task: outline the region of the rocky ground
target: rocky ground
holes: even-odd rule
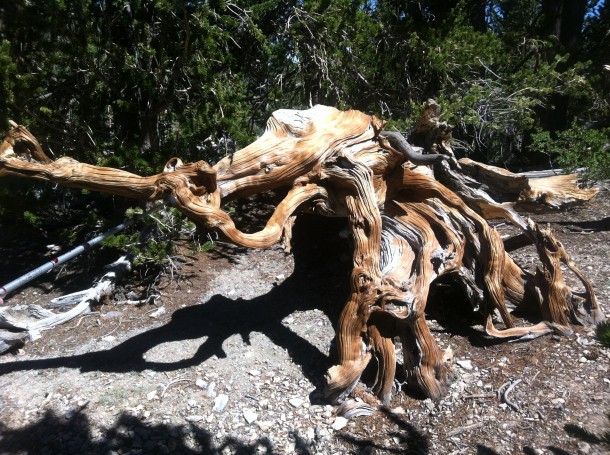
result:
[[[447,397],[436,403],[406,392],[396,394],[391,405],[370,416],[347,421],[336,415],[336,408],[325,403],[321,394],[324,373],[333,361],[333,325],[347,296],[350,259],[349,243],[340,237],[341,221],[302,217],[295,230],[294,251],[289,256],[280,249],[246,251],[219,244],[210,252],[194,254],[185,245],[175,259],[174,277],[166,274],[158,285],[162,295],[152,306],[102,304],[93,312],[44,333],[41,338],[0,357],[0,453],[93,453],[282,454],[286,453],[319,454],[607,454],[610,448],[610,351],[598,345],[593,328],[576,327],[573,336],[549,336],[528,342],[510,343],[486,338],[479,321],[459,295],[439,285],[431,297],[429,320],[441,348],[452,347],[455,357],[455,374]],[[533,216],[538,222],[549,222],[593,283],[604,312],[610,316],[610,194],[607,183],[593,202],[561,212],[540,213]],[[5,304],[44,303],[75,285],[64,276],[78,276],[87,283],[100,271],[81,258],[59,274],[51,274],[8,298]],[[44,247],[33,240],[24,245],[5,235],[1,240],[0,276],[4,282],[38,264]],[[520,262],[531,267],[535,255],[530,247],[515,252]],[[123,300],[139,284],[129,283],[114,299]],[[497,391],[512,385],[508,404],[499,400]],[[509,226],[497,225],[498,231],[509,233]]]

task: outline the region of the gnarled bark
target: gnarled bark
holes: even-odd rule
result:
[[[273,113],[263,137],[212,167],[204,162],[185,164],[173,157],[159,175],[142,177],[124,171],[83,164],[69,158],[48,159],[36,141],[22,126],[12,129],[0,149],[0,175],[15,175],[145,200],[165,198],[201,226],[218,232],[231,242],[247,247],[266,248],[290,236],[295,217],[304,209],[326,216],[346,217],[353,237],[353,266],[350,297],[342,311],[336,331],[338,363],[327,372],[328,398],[339,402],[348,395],[374,356],[378,370],[372,390],[385,402],[391,397],[396,370],[394,339],[400,338],[403,345],[403,365],[408,381],[435,400],[445,393],[448,364],[426,325],[425,312],[430,287],[436,279],[446,274],[463,289],[474,307],[487,318],[486,331],[490,336],[531,338],[552,331],[569,332],[569,324],[598,322],[602,317],[592,287],[551,232],[522,217],[509,204],[496,202],[482,187],[481,177],[493,175],[486,183],[502,193],[509,187],[521,200],[531,196],[539,202],[555,206],[576,194],[587,200],[594,192],[581,192],[572,184],[567,191],[564,181],[547,180],[542,186],[499,169],[456,160],[452,153],[450,128],[439,121],[440,107],[429,100],[414,136],[423,153],[435,155],[432,159],[413,159],[423,164],[434,160],[433,168],[416,166],[407,161],[414,149],[391,133],[384,132],[381,120],[357,111],[342,112],[322,105],[304,111],[282,110]],[[222,201],[281,187],[289,190],[261,232],[242,233],[220,206]],[[539,272],[533,275],[520,267],[507,252],[500,236],[487,221],[493,218],[502,218],[519,228],[527,242],[535,244],[541,261]],[[525,305],[538,309],[542,322],[532,326],[517,326],[510,310]],[[577,294],[562,280],[561,262],[574,271],[585,287],[585,293]],[[546,196],[541,199],[535,189],[544,187]],[[496,328],[498,315],[504,327]]]

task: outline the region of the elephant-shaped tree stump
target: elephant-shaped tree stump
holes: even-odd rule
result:
[[[203,161],[187,164],[173,157],[159,175],[143,177],[121,170],[84,164],[66,157],[53,161],[47,157],[34,137],[22,125],[12,128],[0,149],[0,176],[13,175],[149,201],[165,198],[202,228],[216,232],[232,243],[246,247],[267,248],[282,240],[289,242],[296,215],[304,211],[347,219],[353,241],[353,266],[350,297],[342,310],[336,330],[338,363],[327,372],[327,397],[334,402],[343,401],[352,390],[370,360],[375,356],[377,372],[372,390],[384,403],[390,399],[396,371],[394,339],[400,338],[403,346],[403,364],[407,381],[433,400],[444,396],[449,366],[424,320],[430,286],[441,275],[464,291],[474,307],[485,317],[487,334],[493,337],[531,338],[553,331],[568,332],[571,323],[590,324],[603,319],[591,285],[550,231],[520,217],[510,203],[499,204],[490,195],[495,192],[514,195],[515,202],[536,201],[552,206],[592,197],[596,190],[580,190],[573,184],[574,175],[535,180],[468,160],[457,161],[452,153],[450,128],[439,121],[440,107],[429,99],[411,141],[420,146],[419,150],[395,134],[383,131],[383,121],[355,110],[344,112],[322,105],[306,110],[278,110],[269,119],[265,133],[252,144],[212,166]],[[239,231],[220,204],[233,199],[279,188],[288,190],[261,232],[247,233]],[[508,253],[508,245],[487,221],[502,218],[521,230],[520,239],[536,246],[541,264],[535,275],[521,268]],[[539,312],[541,322],[530,326],[516,326],[511,310],[526,306]],[[561,262],[581,280],[585,291],[576,293],[563,280]],[[433,161],[432,166],[416,166]]]

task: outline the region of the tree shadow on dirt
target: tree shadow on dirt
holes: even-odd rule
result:
[[[79,412],[69,420],[52,412],[47,412],[36,422],[19,429],[9,429],[0,424],[3,453],[38,454],[105,454],[117,452],[135,454],[218,454],[228,448],[232,454],[277,454],[285,452],[274,446],[268,438],[263,437],[245,442],[231,436],[218,440],[201,424],[176,425],[158,424],[151,424],[137,417],[125,413],[120,415],[111,427],[95,426],[95,436],[93,430],[94,426],[83,412]],[[312,453],[312,445],[296,433],[294,435],[296,453],[306,455]]]
[[[596,220],[576,222],[577,221],[561,221],[555,223],[563,226],[574,226],[586,231],[595,231],[593,232],[602,231],[610,231],[610,216],[609,216],[602,219]]]
[[[215,356],[222,358],[227,357],[222,345],[231,336],[240,335],[247,344],[253,332],[262,333],[278,346],[284,348],[295,363],[300,366],[305,376],[319,388],[325,371],[331,366],[328,356],[282,323],[283,319],[296,311],[303,311],[317,309],[324,311],[334,325],[347,298],[349,290],[350,260],[341,260],[342,255],[349,251],[349,244],[339,241],[338,232],[340,225],[332,220],[321,224],[318,217],[313,217],[295,228],[295,271],[289,278],[266,294],[247,300],[238,299],[234,300],[216,294],[207,302],[175,311],[170,322],[160,327],[145,331],[126,340],[113,348],[83,354],[44,359],[0,363],[0,375],[16,371],[64,367],[77,368],[82,371],[123,372],[150,370],[165,372],[196,366]],[[146,352],[164,343],[207,337],[192,357],[171,362],[155,362],[146,359]]]
[[[337,438],[346,442],[354,447],[353,454],[358,455],[367,455],[381,452],[384,453],[395,453],[409,455],[427,455],[431,454],[430,444],[427,436],[410,423],[404,418],[385,407],[379,409],[390,422],[395,424],[399,427],[399,431],[391,431],[383,435],[384,438],[392,438],[400,447],[393,447],[383,443],[374,441],[370,439],[359,438],[349,434],[341,433],[337,434]]]

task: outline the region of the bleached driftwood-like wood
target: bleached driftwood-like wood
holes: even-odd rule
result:
[[[463,171],[478,181],[488,186],[492,191],[504,195],[514,195],[514,203],[529,203],[534,202],[543,204],[553,208],[559,208],[571,204],[589,200],[598,192],[598,188],[589,188],[581,189],[576,185],[580,177],[576,174],[555,175],[535,178],[528,177],[524,174],[515,174],[505,169],[480,163],[463,157],[459,162]]]
[[[451,129],[439,120],[440,106],[430,99],[414,134],[414,145],[434,159],[413,160],[421,163],[434,162],[433,168],[411,164],[399,140],[383,131],[383,122],[371,115],[321,106],[302,111],[282,110],[273,113],[263,137],[213,166],[202,161],[188,164],[172,157],[161,174],[143,177],[120,170],[82,164],[67,157],[51,162],[24,127],[13,128],[0,149],[0,175],[13,175],[49,181],[62,185],[103,191],[143,200],[166,198],[201,227],[217,232],[229,241],[245,247],[266,248],[284,239],[289,241],[295,218],[302,210],[347,219],[353,242],[353,266],[350,296],[342,311],[336,330],[338,361],[327,373],[327,396],[334,401],[344,401],[373,357],[378,370],[372,390],[385,402],[392,394],[397,362],[393,340],[400,337],[403,347],[402,363],[408,382],[431,398],[441,398],[447,386],[448,356],[439,349],[425,321],[425,311],[430,287],[438,277],[449,276],[487,320],[486,331],[491,337],[530,338],[553,331],[568,332],[572,323],[592,323],[603,319],[591,285],[550,231],[522,218],[510,205],[496,202],[464,168],[471,164],[457,161],[451,148]],[[237,229],[230,216],[221,208],[221,202],[277,188],[288,189],[262,231],[247,234]],[[521,268],[506,251],[498,233],[487,222],[496,217],[514,224],[538,248],[540,271],[534,275]],[[518,327],[510,310],[525,305],[539,310],[540,323]],[[485,170],[484,175],[503,175],[509,188],[515,180],[519,196],[525,188],[535,188],[527,178],[512,176],[495,168],[471,167]],[[578,295],[565,283],[560,267],[562,263],[574,271],[586,289]],[[563,179],[556,190],[552,180],[545,183],[543,203],[555,204],[554,191],[566,193]],[[351,405],[350,413],[359,414]]]
[[[131,268],[131,261],[124,255],[116,261],[108,266],[108,270],[92,288],[71,295],[78,295],[79,303],[68,311],[55,313],[38,305],[21,305],[17,307],[4,306],[0,308],[0,328],[7,328],[13,330],[20,330],[32,333],[46,330],[71,320],[90,309],[91,304],[98,302],[105,295],[112,295],[117,281],[121,279]],[[0,340],[3,336],[0,332]]]

